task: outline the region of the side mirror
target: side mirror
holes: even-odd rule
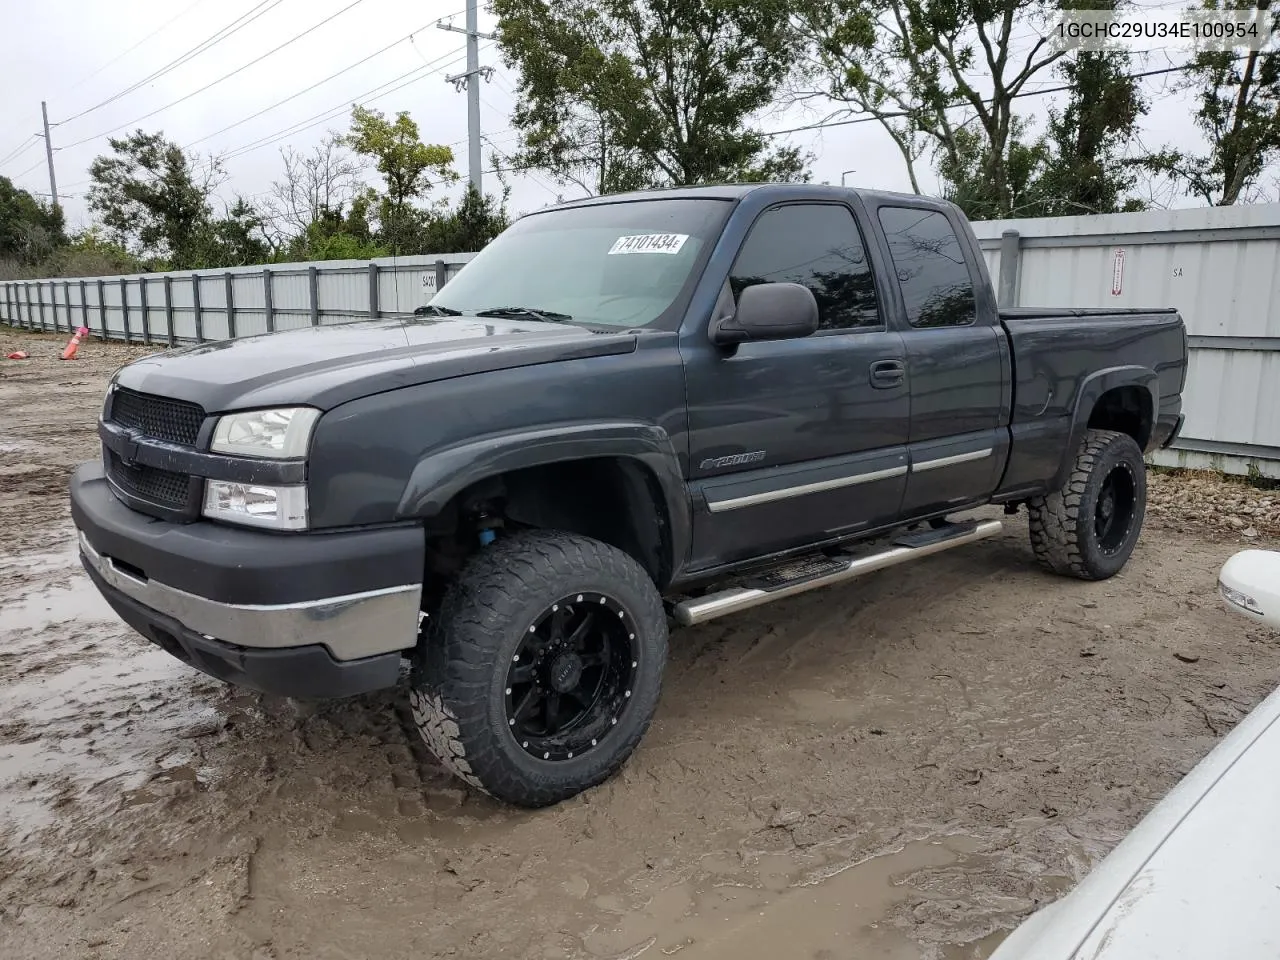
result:
[[[1280,552],[1268,550],[1248,549],[1236,553],[1225,562],[1219,574],[1219,592],[1228,611],[1280,631]]]
[[[807,337],[818,329],[818,307],[812,292],[804,285],[787,282],[752,284],[741,291],[736,311],[732,315],[715,322],[711,334],[712,341],[720,345],[728,345],[757,340],[775,340]]]

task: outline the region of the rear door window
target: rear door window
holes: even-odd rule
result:
[[[887,238],[908,321],[914,327],[938,327],[971,325],[976,320],[976,305],[972,277],[958,237],[948,218],[941,212],[916,208],[887,206],[879,208],[878,216]]]

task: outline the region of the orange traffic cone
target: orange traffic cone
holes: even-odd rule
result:
[[[61,355],[61,359],[66,360],[74,359],[77,353],[79,345],[89,332],[87,327],[81,326],[76,332],[68,343]]]

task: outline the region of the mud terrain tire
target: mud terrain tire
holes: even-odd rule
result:
[[[529,808],[555,804],[608,779],[626,762],[646,732],[658,702],[667,653],[668,627],[661,597],[644,568],[626,553],[596,540],[565,532],[522,531],[501,538],[475,555],[447,591],[438,613],[429,619],[411,671],[411,707],[420,735],[445,767],[468,784],[502,801]]]
[[[1126,565],[1140,536],[1146,506],[1146,468],[1141,449],[1133,438],[1121,432],[1088,429],[1063,488],[1028,502],[1030,538],[1035,555],[1040,564],[1052,572],[1085,580],[1103,580],[1115,575]]]

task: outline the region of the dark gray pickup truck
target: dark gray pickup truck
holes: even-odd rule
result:
[[[537,807],[559,801],[611,776],[640,742],[658,703],[671,623],[687,626],[995,535],[1002,521],[952,518],[985,503],[1028,508],[1033,555],[1052,572],[1087,579],[1109,578],[1128,561],[1145,518],[1145,452],[1169,443],[1179,430],[1187,357],[1184,325],[1176,310],[998,309],[981,252],[963,215],[951,204],[921,197],[811,185],[746,185],[641,192],[566,203],[523,217],[483,250],[414,317],[370,319],[178,349],[129,363],[112,377],[99,424],[104,460],[81,466],[71,482],[71,507],[87,572],[124,621],[177,658],[224,681],[295,697],[340,697],[398,685],[405,659],[415,722],[440,761],[469,784],[511,803]]]

